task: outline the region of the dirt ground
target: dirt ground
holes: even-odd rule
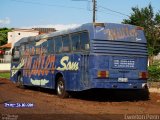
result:
[[[75,93],[71,93],[71,97],[67,99],[62,99],[58,98],[54,90],[43,89],[37,88],[28,87],[24,89],[18,87],[8,79],[0,79],[0,112],[1,114],[0,119],[5,120],[8,118],[10,119],[14,118],[14,120],[22,120],[20,119],[31,120],[37,119],[52,120],[61,119],[65,120],[76,119],[76,120],[81,119],[91,120],[94,119],[99,120],[106,119],[112,120],[119,119],[129,119],[126,115],[146,115],[150,114],[159,115],[160,120],[160,93],[150,93],[150,98],[147,100],[141,99],[140,93],[136,98],[130,93],[126,95],[123,91],[117,93],[117,91],[107,91],[103,92],[99,91],[88,91]],[[5,107],[5,103],[33,103],[33,107],[29,108],[9,108]]]

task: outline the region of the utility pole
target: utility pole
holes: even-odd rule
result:
[[[97,5],[97,1],[96,0],[92,0],[93,4],[93,23],[95,23],[96,17]]]

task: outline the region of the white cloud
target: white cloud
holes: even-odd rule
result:
[[[5,19],[0,19],[0,26],[2,23],[2,25],[6,24],[10,24],[10,20],[7,16]]]
[[[80,25],[78,24],[66,24],[68,25],[62,24],[58,24],[52,25],[54,24],[50,24],[46,25],[36,25],[25,27],[20,27],[23,28],[55,28],[57,30],[63,30],[71,28],[77,27]]]

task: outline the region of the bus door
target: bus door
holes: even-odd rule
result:
[[[84,89],[90,88],[90,84],[91,82],[89,80],[89,75],[88,77],[89,73],[89,55],[87,54],[82,54],[81,57],[81,65],[80,63],[81,67],[80,65],[81,69],[81,75],[80,84],[83,90]]]

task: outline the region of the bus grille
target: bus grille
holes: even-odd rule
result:
[[[114,55],[112,54],[119,55],[132,55],[147,56],[147,48],[146,43],[130,42],[122,41],[101,40],[94,40],[92,41],[93,49],[92,47],[93,53],[102,54],[110,54]]]

